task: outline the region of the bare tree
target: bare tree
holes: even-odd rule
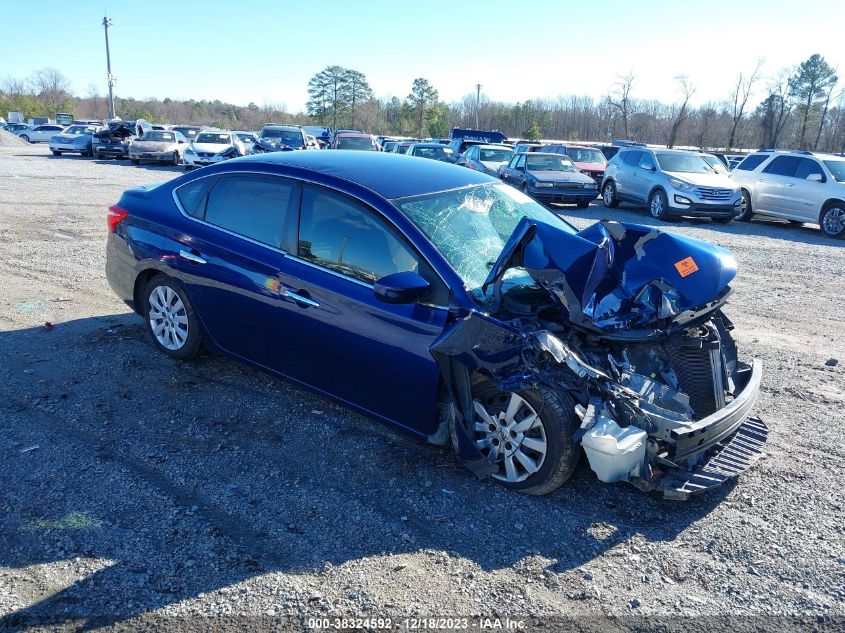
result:
[[[739,124],[744,114],[747,103],[756,83],[759,78],[763,60],[759,58],[756,67],[750,74],[746,75],[740,73],[733,93],[732,122],[731,130],[726,149],[728,152],[732,149],[735,141],[736,133]]]
[[[695,87],[686,75],[676,76],[675,80],[679,83],[682,99],[680,103],[673,108],[674,112],[674,116],[671,124],[667,142],[667,146],[671,148],[675,145],[680,128],[689,116],[689,101],[695,93]]]
[[[32,76],[30,81],[36,94],[37,99],[43,104],[48,113],[53,114],[63,107],[64,105],[71,97],[69,80],[59,71],[51,68],[47,68],[36,71]]]
[[[813,151],[817,150],[827,118],[831,101],[837,99],[842,96],[843,92],[842,90],[837,97],[833,97],[833,93],[836,87],[836,84],[832,84],[829,89],[823,105],[823,107],[815,140],[812,147]]]
[[[631,70],[627,74],[618,76],[618,80],[614,85],[614,91],[606,97],[606,102],[618,111],[622,119],[624,136],[627,140],[629,136],[629,119],[631,106],[630,94],[635,78]]]

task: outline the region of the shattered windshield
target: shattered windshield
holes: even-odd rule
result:
[[[394,204],[423,232],[461,278],[469,290],[477,295],[510,236],[521,219],[528,217],[572,233],[576,232],[561,219],[521,192],[505,184],[487,184],[462,189],[393,200]]]

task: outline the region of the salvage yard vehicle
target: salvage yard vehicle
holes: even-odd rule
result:
[[[175,166],[181,164],[182,156],[187,144],[187,140],[181,133],[173,131],[161,131],[153,130],[132,141],[129,145],[129,159],[134,164],[138,164],[142,161],[148,161],[168,163]]]
[[[28,129],[18,130],[14,132],[22,139],[28,143],[49,142],[52,137],[60,133],[64,130],[64,126],[52,124],[46,124],[44,125],[37,125]]]
[[[263,143],[277,146],[284,145],[297,150],[304,149],[308,149],[308,135],[302,126],[294,125],[268,124],[260,131],[259,138]]]
[[[92,155],[96,158],[126,158],[129,154],[129,144],[137,137],[153,130],[152,126],[142,118],[137,120],[114,120],[109,122],[107,128],[94,134],[92,140]]]
[[[209,129],[209,126],[201,125],[176,125],[170,127],[170,131],[175,131],[183,134],[188,141],[194,140],[199,133],[206,129]]]
[[[580,170],[594,179],[599,185],[602,182],[608,162],[602,151],[596,148],[577,144],[562,144],[556,143],[542,146],[538,151],[546,153],[556,153],[569,156]]]
[[[698,154],[682,150],[659,150],[643,147],[631,147],[620,150],[609,163],[601,187],[602,197],[605,207],[614,208],[622,201],[647,206],[652,217],[663,220],[678,216],[707,217],[719,223],[728,223],[740,213],[741,196],[739,187],[728,175],[718,173]]]
[[[845,158],[836,155],[799,151],[763,151],[750,154],[731,173],[732,180],[741,186],[742,198],[742,210],[739,219],[747,221],[756,215],[783,218],[794,224],[818,223],[825,236],[845,240]]]
[[[440,143],[412,143],[405,152],[407,155],[449,162],[454,162],[454,155],[452,149]]]
[[[740,359],[724,308],[737,267],[729,251],[692,238],[637,225],[603,221],[579,231],[521,192],[486,175],[435,160],[420,161],[378,152],[288,152],[232,160],[162,184],[129,189],[108,212],[106,276],[116,294],[142,316],[154,346],[173,359],[190,359],[204,346],[296,381],[438,445],[451,442],[465,466],[479,476],[489,476],[509,488],[532,494],[550,493],[571,477],[582,447],[600,481],[624,481],[680,499],[718,485],[744,471],[762,451],[768,433],[764,422],[749,416],[760,389],[761,364]]]
[[[524,193],[539,201],[557,203],[574,203],[580,208],[586,208],[597,196],[598,186],[594,180],[579,170],[568,156],[535,152],[530,153],[517,153],[509,163],[499,168],[498,175],[501,180],[519,189]]]
[[[513,149],[505,145],[494,145],[483,144],[470,146],[457,160],[455,164],[493,176],[498,176],[498,171],[501,166],[506,164],[510,161],[514,154]]]
[[[330,146],[331,149],[340,150],[375,151],[382,151],[380,147],[373,136],[365,133],[344,132],[335,134],[332,142]]]
[[[246,155],[245,148],[238,135],[230,131],[214,130],[207,130],[198,134],[183,152],[184,167],[186,171],[199,167],[213,164],[233,158]]]
[[[93,135],[103,129],[103,125],[97,124],[81,123],[77,122],[68,127],[60,133],[55,135],[50,139],[49,147],[53,155],[61,155],[64,153],[78,153],[82,156],[92,156],[92,147]]]

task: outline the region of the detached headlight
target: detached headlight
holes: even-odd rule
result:
[[[540,188],[549,188],[554,186],[554,182],[536,182],[534,186]]]
[[[678,190],[685,191],[690,191],[696,187],[690,183],[674,178],[670,178],[669,183],[672,187]]]

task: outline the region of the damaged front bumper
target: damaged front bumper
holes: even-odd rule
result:
[[[666,498],[682,499],[718,486],[748,469],[762,454],[768,435],[768,428],[760,418],[750,416],[759,394],[762,376],[762,364],[756,359],[743,377],[746,381],[729,404],[712,414],[685,427],[672,429],[669,434],[674,448],[670,458],[675,464],[686,463],[691,464],[688,468],[659,466],[643,469],[642,473],[645,477],[632,478],[631,483],[643,490],[660,490]]]

